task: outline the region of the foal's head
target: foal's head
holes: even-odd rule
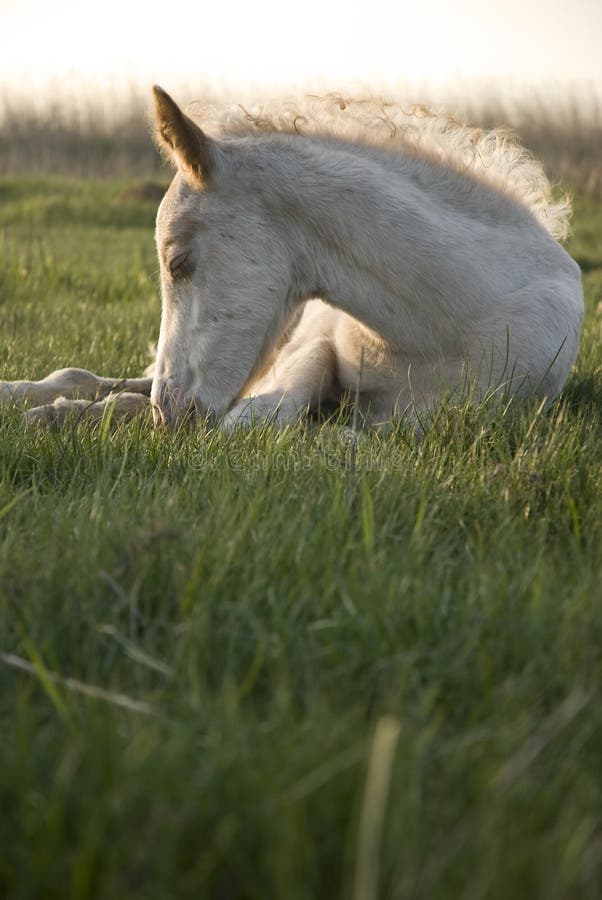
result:
[[[165,422],[172,428],[191,408],[220,415],[236,399],[281,329],[291,304],[291,255],[276,218],[270,213],[261,154],[245,152],[245,142],[232,140],[215,141],[205,134],[159,87],[154,88],[158,139],[178,170],[160,206],[157,218],[156,239],[161,273],[162,315],[155,374],[151,398],[156,422]]]

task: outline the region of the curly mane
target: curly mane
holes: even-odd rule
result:
[[[527,207],[541,224],[558,240],[564,240],[568,234],[572,203],[568,195],[556,197],[541,162],[519,143],[513,132],[502,127],[489,131],[463,124],[453,118],[422,106],[412,106],[406,109],[395,103],[381,99],[353,99],[330,93],[323,96],[308,95],[303,101],[287,101],[280,104],[260,103],[247,107],[239,105],[223,110],[193,102],[190,114],[202,117],[204,128],[230,135],[245,136],[269,133],[296,134],[343,139],[429,160],[485,183]]]

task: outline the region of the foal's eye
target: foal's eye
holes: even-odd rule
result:
[[[176,279],[177,278],[189,276],[194,270],[195,266],[190,251],[184,251],[177,254],[168,261],[167,267],[172,278]]]

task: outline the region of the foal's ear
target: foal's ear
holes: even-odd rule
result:
[[[215,165],[215,144],[178,106],[163,89],[156,85],[153,88],[155,107],[155,117],[159,144],[167,150],[172,160],[194,186],[201,186],[207,182]]]

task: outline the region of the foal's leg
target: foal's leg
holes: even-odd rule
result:
[[[98,376],[88,371],[77,368],[65,368],[52,373],[40,381],[0,381],[0,405],[15,405],[30,404],[41,405],[50,403],[58,398],[87,401],[94,400],[117,390],[149,396],[152,385],[152,377],[128,379],[117,379]]]
[[[223,418],[221,424],[224,429],[228,431],[237,426],[248,426],[265,422],[283,425],[295,422],[305,413],[316,410],[322,401],[330,399],[335,381],[335,355],[331,340],[323,335],[293,347],[285,346],[276,360],[271,372],[254,386],[252,394],[240,400]]]
[[[85,421],[91,423],[99,422],[106,416],[119,420],[129,420],[151,410],[149,396],[141,393],[127,392],[110,393],[105,397],[98,400],[70,399],[59,397],[52,403],[31,408],[24,413],[25,422],[29,425],[45,425],[55,423],[61,423],[70,418],[74,422]]]

